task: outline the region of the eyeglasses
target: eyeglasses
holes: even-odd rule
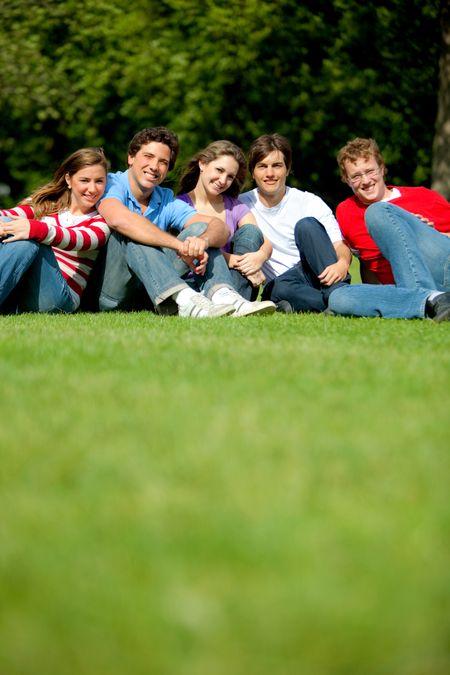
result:
[[[375,178],[380,172],[382,168],[378,167],[367,170],[363,172],[357,173],[352,176],[349,176],[348,180],[351,184],[356,185],[360,183],[365,176],[369,179]]]

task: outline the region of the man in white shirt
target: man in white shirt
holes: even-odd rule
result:
[[[250,207],[261,230],[273,245],[273,254],[262,267],[267,279],[262,298],[273,300],[281,311],[310,312],[323,312],[327,307],[329,294],[341,285],[350,283],[349,267],[351,260],[351,252],[344,242],[337,222],[330,208],[317,195],[286,186],[286,180],[290,172],[292,161],[292,150],[287,139],[278,134],[260,136],[252,144],[249,153],[249,169],[256,184],[256,188],[240,195],[239,199]]]

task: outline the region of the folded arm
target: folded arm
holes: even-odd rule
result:
[[[179,252],[183,251],[183,242],[179,241],[176,237],[167,232],[162,230],[149,220],[142,215],[134,212],[129,209],[117,199],[113,198],[105,198],[98,207],[99,212],[103,217],[111,229],[116,231],[120,234],[138,243],[158,247],[165,247],[173,249]]]
[[[228,254],[227,261],[230,269],[237,269],[241,274],[249,279],[255,275],[263,280],[264,276],[261,272],[262,265],[271,257],[273,249],[271,242],[263,235],[263,242],[261,246],[258,250],[239,255],[233,254]],[[257,226],[256,220],[253,214],[250,212],[243,217],[239,223],[239,228],[249,223]]]
[[[97,250],[106,244],[110,231],[105,221],[99,216],[87,219],[71,227],[66,227],[59,224],[56,216],[49,216],[46,221],[41,221],[31,218],[15,217],[9,222],[0,224],[0,237],[6,245],[16,241],[32,239],[40,242],[46,245],[53,246],[60,249],[76,251]]]
[[[326,286],[329,286],[336,282],[344,280],[348,273],[348,271],[352,258],[351,252],[347,245],[342,241],[337,241],[333,243],[337,258],[337,262],[326,267],[318,277],[321,283]]]
[[[184,227],[196,222],[206,223],[207,225],[205,232],[198,237],[193,237],[188,239],[200,239],[207,243],[205,248],[211,247],[216,248],[220,248],[226,244],[230,234],[227,226],[223,221],[216,217],[203,214],[196,213],[187,220]]]

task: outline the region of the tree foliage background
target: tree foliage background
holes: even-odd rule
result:
[[[362,3],[356,0],[232,0],[219,4],[210,0],[134,0],[133,4],[120,0],[2,0],[1,5],[0,44],[0,183],[10,187],[10,195],[2,196],[2,204],[14,202],[46,180],[66,154],[86,145],[103,145],[114,169],[124,168],[128,143],[134,133],[145,126],[167,125],[178,133],[182,148],[178,168],[192,154],[216,138],[228,138],[247,150],[251,141],[260,134],[277,131],[289,137],[296,155],[291,183],[319,193],[333,206],[349,192],[340,182],[335,159],[336,151],[354,135],[374,136],[384,151],[391,182],[431,185],[432,152],[437,111],[443,4],[438,0],[385,0]]]

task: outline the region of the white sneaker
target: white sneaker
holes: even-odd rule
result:
[[[276,310],[276,305],[271,301],[248,301],[236,291],[228,287],[222,287],[213,294],[212,299],[213,303],[225,303],[234,307],[234,311],[233,316],[246,316],[254,314],[273,314]]]
[[[179,307],[178,316],[186,318],[211,318],[229,315],[234,313],[235,309],[234,305],[228,304],[214,304],[207,298],[199,293],[196,293],[191,296],[188,303]]]
[[[273,314],[276,310],[276,305],[271,301],[248,301],[238,295],[238,299],[233,304],[235,311],[233,316],[240,317],[256,314]]]

